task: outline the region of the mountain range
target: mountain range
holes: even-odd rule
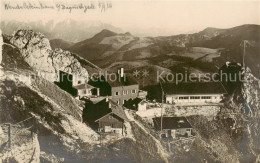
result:
[[[146,68],[143,66],[152,66],[156,69],[166,69],[173,71],[177,69],[181,69],[193,72],[215,72],[227,62],[232,62],[243,63],[243,42],[245,39],[247,43],[245,49],[245,64],[252,70],[253,74],[259,77],[260,71],[259,67],[260,53],[259,41],[260,37],[260,25],[242,25],[233,28],[225,29],[221,29],[209,27],[200,32],[192,34],[185,34],[163,37],[138,37],[128,33],[116,33],[106,29],[98,33],[91,38],[76,43],[65,47],[65,49],[75,53],[84,58],[91,61],[100,67],[106,69],[113,70],[119,67],[124,67],[130,71],[137,68]],[[60,47],[62,46],[56,46],[52,43],[53,48]]]
[[[50,20],[46,22],[42,21],[34,21],[22,22],[13,20],[9,21],[1,21],[0,25],[2,32],[9,35],[13,33],[15,31],[20,29],[33,30],[39,32],[40,32],[50,39],[61,39],[65,40],[69,42],[77,42],[93,37],[93,35],[97,33],[101,30],[104,29],[108,29],[117,32],[122,32],[122,30],[109,24],[100,22],[101,21],[87,21],[89,22],[81,21],[76,21],[72,19],[66,19],[64,20],[58,21]]]

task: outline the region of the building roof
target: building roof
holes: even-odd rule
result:
[[[116,102],[110,99],[109,98],[108,102],[111,106],[110,110],[111,108],[111,113],[112,113],[116,115],[126,121],[128,121],[128,118],[127,118],[122,106],[121,106]]]
[[[114,114],[118,117],[125,121],[129,121],[128,120],[123,109],[123,107],[118,104],[110,99],[106,100],[106,98],[100,101],[95,104],[93,104],[93,103],[87,106],[86,105],[87,111],[86,116],[87,121],[94,122],[96,122],[101,118],[109,114]]]
[[[162,86],[164,93],[164,94],[168,95],[179,94],[191,94],[189,95],[196,94],[225,94],[227,93],[225,89],[222,84],[223,83],[217,82],[182,82],[182,83],[175,84],[177,83],[163,83]]]
[[[78,90],[85,89],[91,89],[96,88],[88,84],[84,83],[82,84],[75,86],[73,86],[74,88]]]
[[[177,129],[188,128],[192,128],[192,127],[185,117],[163,117],[162,125],[162,129]],[[157,118],[153,118],[154,126],[154,127],[156,130],[160,130],[161,128],[161,117],[155,117]]]
[[[108,82],[111,87],[115,87],[124,86],[136,85],[138,84],[136,80],[133,78],[129,76],[119,77],[119,74],[117,77],[117,80],[113,81],[112,80],[108,80]]]

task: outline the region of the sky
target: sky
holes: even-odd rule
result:
[[[182,33],[191,33],[205,29],[207,27],[228,28],[244,24],[260,24],[260,0],[256,1],[242,1],[234,0],[230,1],[222,0],[205,0],[201,1],[197,0],[193,1],[187,0],[180,1],[172,0],[134,0],[130,1],[125,0],[117,1],[94,0],[90,1],[86,0],[74,1],[70,0],[56,0],[40,1],[26,0],[27,6],[29,2],[34,6],[39,6],[39,2],[45,5],[54,7],[54,9],[6,9],[4,6],[8,4],[14,7],[18,4],[23,6],[23,1],[11,0],[1,0],[1,20],[35,21],[41,21],[46,22],[52,19],[56,21],[61,21],[67,19],[72,19],[85,22],[90,21],[96,21],[108,23],[125,31],[140,35],[149,35],[153,36],[177,34]],[[76,6],[81,3],[85,5],[88,5],[94,4],[95,9],[90,9],[86,11],[79,9],[72,9],[72,11],[58,9],[56,5],[61,4],[67,7]],[[111,4],[109,8],[105,8],[105,11],[100,9],[99,6],[100,2],[106,2],[102,4]]]

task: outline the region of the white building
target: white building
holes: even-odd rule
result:
[[[79,98],[84,97],[90,97],[94,95],[99,96],[99,88],[96,88],[90,85],[85,83],[86,84],[82,84],[74,86],[72,87],[75,88],[77,91],[77,95]]]
[[[66,72],[60,71],[59,76],[59,84],[61,88],[76,96],[80,98],[85,97],[89,97],[98,96],[100,95],[99,90],[99,88],[94,87],[88,84],[88,78],[83,76],[78,76],[74,74],[73,75]]]
[[[189,105],[190,104],[217,104],[222,102],[225,93],[226,94],[227,93],[225,89],[221,83],[219,82],[185,82],[177,84],[173,83],[168,83],[162,84],[163,92],[165,96],[166,102],[166,103],[173,104]]]

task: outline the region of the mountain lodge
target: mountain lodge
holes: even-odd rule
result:
[[[224,96],[227,92],[223,86],[222,83],[218,82],[185,82],[181,83],[177,83],[179,84],[171,83],[166,83],[162,84],[163,93],[164,93],[166,101],[166,103],[173,104],[189,105],[192,104],[218,104],[222,101]]]
[[[74,96],[76,96],[80,98],[84,97],[99,96],[99,88],[97,88],[88,84],[87,83],[87,78],[83,77],[79,76],[81,77],[72,76],[74,75],[61,71],[60,70],[59,77],[59,81],[58,85],[64,90],[65,90]]]
[[[83,114],[83,120],[87,123],[92,127],[100,132],[109,133],[115,133],[124,135],[124,123],[128,120],[123,109],[119,104],[108,98],[106,98],[102,100],[95,104],[91,103],[87,104]]]

